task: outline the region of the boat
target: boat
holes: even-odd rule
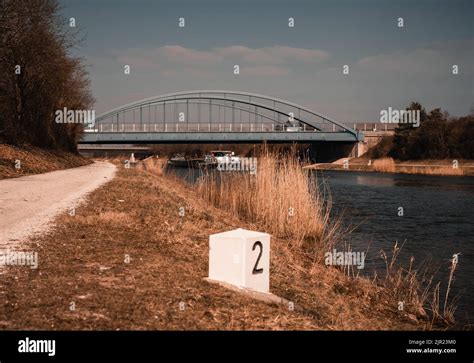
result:
[[[173,157],[168,160],[168,165],[172,167],[193,168],[197,167],[202,163],[205,161],[203,159],[195,158],[187,158],[181,154],[175,154]]]
[[[225,150],[213,150],[205,155],[203,163],[200,165],[214,167],[220,164],[236,164],[240,163],[240,157],[236,156],[233,151]]]
[[[189,163],[187,159],[181,154],[175,154],[173,157],[168,160],[168,164],[169,166],[178,167],[188,167],[189,165]]]

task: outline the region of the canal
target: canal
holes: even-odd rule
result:
[[[425,262],[438,269],[436,276],[442,283],[442,290],[446,288],[448,270],[453,254],[460,253],[453,288],[449,296],[459,295],[457,317],[458,322],[474,321],[474,236],[474,177],[458,177],[380,173],[365,173],[337,171],[317,171],[319,182],[325,182],[329,187],[333,202],[333,215],[343,215],[343,225],[355,227],[349,237],[353,249],[357,251],[365,251],[369,245],[365,269],[366,273],[374,269],[382,274],[386,266],[380,255],[380,249],[390,253],[395,241],[403,245],[399,258],[401,263],[407,265],[410,257],[414,255],[416,265]],[[403,208],[403,216],[399,216],[401,208]]]

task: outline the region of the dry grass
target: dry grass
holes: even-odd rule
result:
[[[332,247],[337,240],[338,224],[330,221],[330,211],[331,203],[324,200],[316,179],[309,177],[309,171],[302,168],[296,159],[290,155],[278,158],[273,153],[265,152],[258,160],[257,171],[255,175],[248,173],[232,172],[205,174],[197,184],[198,194],[205,200],[212,205],[232,213],[249,222],[254,223],[264,230],[276,237],[285,239],[292,242],[287,246],[291,249],[295,248],[301,251],[311,258],[314,263],[319,257],[318,252]]]
[[[164,171],[166,166],[166,161],[163,159],[153,156],[137,163],[137,168],[141,170],[149,172],[153,174],[161,176],[164,175]]]
[[[443,310],[440,309],[440,297],[441,281],[433,286],[434,272],[426,265],[422,265],[417,268],[414,267],[414,257],[411,257],[408,267],[404,268],[398,264],[397,259],[403,246],[399,246],[395,242],[390,259],[382,249],[381,256],[385,262],[386,268],[386,273],[384,279],[377,279],[377,282],[384,287],[390,298],[403,303],[403,310],[415,318],[420,318],[424,319],[428,317],[427,309],[431,311],[431,321],[429,327],[431,330],[434,325],[451,326],[455,323],[454,313],[456,309],[456,299],[450,300],[449,296],[457,264],[457,258],[453,257],[449,271],[450,271],[444,301]]]
[[[323,252],[330,250],[337,244],[339,249],[350,252],[352,248],[345,240],[340,221],[330,222],[330,203],[324,202],[321,187],[291,155],[278,159],[276,155],[268,153],[258,159],[258,166],[256,175],[240,173],[217,173],[205,175],[199,182],[197,186],[198,195],[211,205],[231,213],[282,240],[287,241],[286,245],[278,247],[282,253],[279,257],[279,263],[291,266],[295,269],[315,276],[319,274]],[[439,291],[439,284],[433,287],[432,283],[434,275],[427,266],[415,267],[413,256],[407,268],[402,267],[396,262],[401,249],[396,243],[390,258],[381,250],[381,255],[386,265],[386,272],[384,278],[375,278],[376,286],[381,287],[380,297],[390,305],[397,307],[399,302],[403,302],[403,315],[414,321],[423,320],[427,321],[428,315],[425,309],[430,307],[430,295],[434,300]],[[429,328],[435,323],[450,325],[454,323],[454,303],[448,301],[449,290],[451,282],[451,276],[446,296],[444,312],[439,314],[439,297],[436,301],[437,310],[432,309],[434,319]],[[338,267],[354,284],[364,279],[354,272],[353,266]],[[388,159],[378,165],[386,171],[394,167],[393,159]],[[451,272],[453,275],[456,266],[452,266]],[[308,257],[312,263],[307,267]]]
[[[449,296],[454,278],[455,271],[457,267],[458,261],[458,257],[459,253],[453,255],[449,269],[449,275],[446,293],[444,302],[443,311],[443,318],[448,322],[454,322],[454,315],[456,308],[454,304],[449,302]]]
[[[452,164],[453,160],[427,160],[405,161],[401,161],[386,157],[379,159],[370,159],[365,153],[362,157],[351,159],[347,169],[343,168],[342,161],[348,158],[339,159],[339,161],[331,163],[320,163],[307,166],[310,169],[333,170],[355,171],[372,172],[370,171],[410,174],[439,175],[450,176],[474,176],[474,166],[472,160],[458,160],[458,167],[454,168]]]
[[[116,224],[124,225],[128,225],[131,223],[132,219],[130,215],[126,213],[122,212],[108,211],[104,212],[99,213],[99,219],[108,222]]]
[[[393,159],[394,158],[381,158],[383,159],[378,159],[373,162],[373,168],[375,171],[382,172],[395,172],[395,163]]]
[[[5,144],[0,144],[0,179],[25,176],[26,175],[43,173],[58,170],[88,165],[91,161],[77,154],[43,149],[29,145],[16,146]],[[19,168],[14,167],[18,164]]]
[[[55,228],[48,234],[31,241],[29,247],[41,255],[39,275],[36,270],[11,268],[11,273],[0,274],[0,292],[5,297],[0,306],[0,329],[78,330],[261,330],[421,330],[430,328],[424,320],[416,321],[396,312],[396,302],[385,297],[383,288],[364,278],[350,278],[337,269],[318,264],[312,265],[312,273],[301,267],[292,238],[284,239],[272,236],[271,273],[271,292],[294,302],[295,309],[291,310],[285,305],[268,304],[208,283],[202,279],[208,275],[208,235],[240,227],[248,229],[260,228],[233,213],[229,213],[204,203],[195,189],[168,176],[160,176],[134,168],[126,169],[122,165],[114,179],[88,196],[89,202],[78,208],[75,216],[64,215],[57,219]],[[75,312],[69,310],[71,300],[77,303]],[[185,216],[178,215],[180,207],[185,207]],[[124,262],[125,254],[130,256],[131,263]],[[178,308],[184,301],[185,311]]]
[[[81,221],[84,225],[90,225],[88,226],[99,224],[104,225],[104,223],[108,223],[117,226],[130,226],[133,222],[133,218],[128,214],[123,212],[111,211],[105,211],[93,216],[86,216],[78,215],[71,217],[67,217],[77,220]]]
[[[427,300],[432,279],[432,275],[428,279],[427,287],[423,288],[423,283],[427,277],[426,271],[421,269],[414,268],[414,257],[411,258],[408,268],[402,268],[397,263],[398,256],[403,246],[399,248],[398,243],[395,243],[390,258],[382,249],[381,256],[385,263],[386,267],[386,273],[384,278],[378,280],[378,283],[385,287],[391,298],[398,303],[402,303],[404,311],[412,313],[417,317],[427,318],[427,315],[424,308]]]
[[[173,178],[159,176],[133,168],[126,169],[122,166],[113,180],[88,196],[88,203],[78,208],[74,217],[66,214],[58,219],[55,228],[48,234],[30,242],[30,248],[40,255],[40,275],[36,270],[11,267],[8,273],[0,274],[0,292],[4,297],[0,306],[0,329],[69,330],[335,330],[384,330],[388,329],[405,330],[423,329],[424,325],[395,316],[386,304],[378,299],[378,288],[366,280],[349,279],[336,269],[318,266],[312,275],[290,263],[284,252],[287,240],[273,238],[270,279],[272,292],[293,301],[296,309],[291,310],[285,305],[268,304],[219,286],[209,284],[203,278],[208,275],[208,240],[210,234],[240,227],[251,229],[256,227],[240,219],[236,216],[203,203],[193,188],[183,182],[179,183]],[[114,223],[122,220],[126,215],[130,216],[130,223]],[[75,312],[68,309],[71,301],[77,303]],[[184,216],[179,216],[178,211],[184,205],[186,212]],[[125,262],[125,255],[130,256],[130,263]],[[185,310],[180,309],[180,303],[185,303]],[[114,222],[105,224],[106,219]]]
[[[463,168],[454,168],[451,166],[414,166],[412,167],[408,165],[401,165],[396,167],[398,172],[415,174],[434,175],[460,176],[465,175]]]

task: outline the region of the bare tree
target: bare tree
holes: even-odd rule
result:
[[[86,109],[91,107],[93,100],[90,94],[87,74],[79,59],[70,55],[70,50],[77,42],[77,34],[68,31],[64,20],[58,15],[59,7],[56,0],[4,0],[0,6],[0,77],[0,136],[7,142],[16,144],[25,142],[40,146],[75,151],[78,137],[82,131],[82,126],[75,124],[56,124],[54,116],[56,110],[66,107],[70,109]]]

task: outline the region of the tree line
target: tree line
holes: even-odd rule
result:
[[[81,59],[73,55],[74,48],[79,44],[78,35],[59,14],[60,9],[57,0],[3,0],[0,5],[0,139],[4,142],[15,144],[29,143],[37,146],[61,150],[76,151],[77,141],[83,130],[82,124],[59,124],[55,122],[55,112],[66,107],[73,110],[89,109],[94,101],[89,90],[89,81]]]
[[[379,145],[370,150],[369,157],[376,158],[387,156],[400,160],[443,159],[451,158],[454,159],[474,159],[474,109],[469,115],[461,117],[453,117],[439,108],[434,109],[428,113],[419,103],[413,102],[406,110],[420,110],[420,123],[419,127],[413,127],[413,125],[408,123],[400,124],[395,130],[393,137],[384,138]]]

